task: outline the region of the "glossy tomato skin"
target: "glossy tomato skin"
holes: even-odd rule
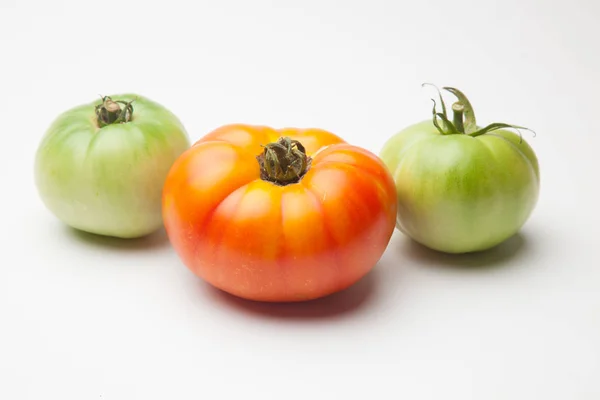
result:
[[[392,173],[397,186],[398,204],[397,228],[414,240],[432,249],[449,253],[464,253],[486,250],[501,243],[518,232],[530,216],[538,200],[540,184],[540,175],[538,161],[533,150],[523,138],[509,130],[500,130],[474,137],[462,134],[442,135],[429,120],[408,127],[388,140],[379,154]]]
[[[163,199],[163,212],[166,229],[172,244],[183,261],[194,273],[219,289],[239,297],[259,301],[286,302],[310,300],[331,294],[353,285],[373,268],[386,248],[394,229],[397,203],[394,183],[388,170],[379,158],[366,150],[348,144],[334,134],[318,129],[272,129],[267,127],[233,124],[224,126],[206,135],[179,158],[172,168],[165,184]],[[312,160],[310,168],[299,182],[282,186],[261,179],[257,156],[264,150],[261,146],[275,141],[280,137],[289,137],[302,143]]]
[[[35,183],[43,203],[53,214],[66,224],[76,229],[96,234],[124,238],[140,237],[151,233],[162,227],[162,210],[161,199],[164,180],[173,163],[190,145],[186,131],[176,116],[159,104],[142,96],[132,94],[112,95],[112,100],[132,101],[133,108],[132,120],[126,123],[109,125],[100,128],[96,120],[95,107],[100,101],[78,106],[59,115],[47,130],[37,150],[35,161]]]

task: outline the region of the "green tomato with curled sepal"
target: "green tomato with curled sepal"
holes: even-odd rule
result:
[[[440,92],[441,113],[437,108],[437,104],[434,99],[433,118],[407,127],[390,138],[380,151],[380,156],[391,172],[395,181],[398,197],[397,228],[412,239],[431,249],[447,253],[468,253],[486,250],[498,245],[517,233],[530,217],[538,201],[540,186],[540,171],[537,157],[533,150],[520,134],[515,133],[512,129],[528,129],[524,127],[502,123],[493,123],[482,127],[477,124],[472,106],[466,96],[456,88],[444,88],[458,99],[452,106],[453,117],[451,122]]]
[[[66,224],[78,230],[100,235],[122,238],[133,238],[145,236],[158,230],[163,226],[161,203],[163,185],[170,168],[175,161],[190,145],[188,134],[179,119],[163,106],[147,98],[134,94],[122,94],[104,97],[97,101],[75,107],[60,114],[52,123],[41,140],[35,156],[35,183],[40,197],[47,209]]]

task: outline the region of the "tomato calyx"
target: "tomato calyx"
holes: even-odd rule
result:
[[[102,103],[97,105],[95,108],[95,112],[97,117],[97,122],[100,128],[112,124],[125,123],[130,122],[133,114],[133,105],[132,107],[133,100],[129,102],[118,100],[114,101],[110,96],[102,96]],[[120,104],[125,106],[121,108]]]
[[[421,86],[433,86],[437,91],[441,105],[442,112],[438,112],[437,107],[437,102],[432,97],[433,107],[432,113],[434,125],[442,135],[459,134],[465,134],[472,137],[476,137],[499,129],[510,128],[517,130],[520,136],[519,128],[532,132],[535,136],[535,132],[527,127],[499,122],[492,123],[482,128],[478,127],[473,107],[465,94],[456,88],[448,87],[441,88],[457,97],[457,101],[453,103],[451,108],[453,113],[452,121],[449,120],[445,103],[439,88],[429,83],[425,83]]]
[[[281,186],[299,182],[304,175],[309,170],[312,159],[306,155],[306,151],[303,145],[299,141],[286,137],[280,137],[277,141],[263,146],[264,150],[261,154],[256,157],[260,167],[260,173],[261,179],[268,181]]]

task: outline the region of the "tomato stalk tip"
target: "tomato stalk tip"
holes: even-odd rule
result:
[[[463,134],[465,133],[464,118],[464,112],[465,108],[463,104],[459,102],[455,102],[452,106],[453,116],[453,123],[455,127],[458,132]]]
[[[311,158],[307,155],[304,147],[299,141],[286,137],[281,137],[275,142],[263,146],[264,150],[257,158],[260,167],[261,179],[280,185],[285,185],[298,182],[310,167]]]
[[[129,102],[118,100],[114,101],[110,96],[104,96],[102,99],[102,103],[97,105],[95,109],[98,125],[102,127],[113,124],[126,123],[131,120],[133,112],[133,105],[132,107],[133,100]],[[120,104],[125,106],[121,108]]]

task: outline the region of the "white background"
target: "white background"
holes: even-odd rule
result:
[[[594,400],[600,399],[600,264],[598,127],[600,4],[595,0],[411,1],[250,1],[34,1],[0,0],[0,157],[2,221],[0,275],[0,399],[8,399],[392,399],[495,399]],[[481,123],[501,121],[530,126],[538,135],[524,134],[541,161],[542,187],[539,204],[520,235],[484,255],[447,257],[421,249],[396,232],[383,258],[370,275],[350,290],[315,303],[292,305],[249,304],[214,291],[185,269],[162,234],[131,242],[96,238],[68,230],[41,205],[33,181],[34,152],[46,128],[59,112],[109,93],[136,92],[158,101],[180,116],[193,141],[220,125],[232,122],[260,123],[275,126],[319,126],[377,153],[387,138],[407,125],[430,117],[430,91],[420,88],[422,82],[459,87],[470,97]]]

